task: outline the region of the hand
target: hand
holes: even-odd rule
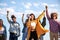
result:
[[[48,7],[49,6],[45,6],[46,10]]]
[[[31,19],[31,16],[28,17]]]
[[[23,14],[22,14],[23,16],[25,15]]]
[[[45,12],[45,10],[42,11]]]
[[[24,16],[24,14],[22,14],[22,19]]]
[[[22,14],[22,22],[24,18],[24,14]]]
[[[31,16],[29,16],[28,18],[30,21],[31,17]]]
[[[31,14],[27,14],[28,19],[30,15]]]
[[[7,13],[7,17],[9,13],[9,12],[8,10]]]
[[[9,11],[6,12],[9,13]]]
[[[49,32],[49,30],[45,30],[45,32]]]

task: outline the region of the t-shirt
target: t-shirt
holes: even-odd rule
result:
[[[36,23],[35,22],[31,22],[31,26],[34,30],[36,26]]]
[[[3,34],[4,32],[4,27],[2,27],[1,31],[0,29],[0,34]]]

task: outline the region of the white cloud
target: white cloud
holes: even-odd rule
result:
[[[58,10],[54,8],[49,8],[48,11],[49,9],[49,13],[56,12],[58,12]]]
[[[53,7],[55,7],[59,5],[57,4],[51,4],[48,6]]]
[[[0,12],[2,10],[0,7]]]
[[[7,3],[0,3],[0,6],[7,6]]]
[[[15,1],[11,1],[12,4],[16,4],[16,2]]]
[[[23,4],[26,9],[31,9],[29,8],[33,5],[30,3],[23,3]]]
[[[0,8],[0,14],[5,15],[7,14],[7,9],[9,12],[9,17],[11,17],[11,15],[15,15],[18,19],[19,18],[21,17],[23,13],[21,12],[16,12],[13,8],[9,7],[11,8]]]
[[[33,13],[36,14],[37,12],[33,10],[25,10],[25,14],[29,14]]]
[[[44,8],[46,5],[50,7],[55,7],[59,5],[57,4],[51,4],[45,3],[41,3],[41,4]]]
[[[4,14],[5,16],[6,12],[5,13],[6,9],[4,8],[0,8],[1,10],[0,9],[0,14]]]
[[[33,3],[34,6],[38,7],[40,5],[37,3]]]
[[[29,9],[33,6],[38,7],[39,5],[39,4],[35,2],[34,3],[30,3],[28,2],[26,3],[22,3],[26,9]]]
[[[12,8],[7,8],[5,9],[11,12],[14,12],[14,9]]]
[[[49,5],[46,3],[41,3],[42,7],[43,6]]]
[[[42,14],[40,13],[44,11],[43,10],[41,11],[29,10],[25,10],[25,12],[23,13],[27,14],[31,14],[32,13],[36,15],[37,13],[37,15]]]
[[[41,11],[29,10],[25,10],[24,14],[27,14],[25,15],[33,13],[36,17],[36,19],[39,15],[40,13],[41,15]]]
[[[16,11],[12,8],[0,8],[0,14],[6,15],[7,11],[7,10],[12,13],[12,12]]]

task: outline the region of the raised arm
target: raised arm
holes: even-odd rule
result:
[[[38,16],[38,20],[41,20],[45,14],[45,10],[42,12],[43,13]]]
[[[24,13],[22,16],[22,22],[24,25]]]
[[[9,15],[9,11],[7,11],[7,19],[10,24],[10,20],[11,21],[8,16]]]
[[[31,27],[30,26],[30,18],[29,16],[27,23],[26,24],[27,28]]]
[[[44,27],[45,27],[46,23],[46,19],[44,15],[43,21],[41,25]]]
[[[48,7],[46,5],[46,14],[48,21],[50,18],[50,17],[48,13]]]

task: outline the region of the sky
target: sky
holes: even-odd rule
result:
[[[25,21],[27,17],[26,16],[27,14],[34,13],[36,18],[41,14],[44,9],[45,11],[45,7],[47,4],[47,7],[48,5],[49,15],[53,12],[57,12],[58,16],[58,20],[60,20],[60,15],[59,17],[60,13],[60,0],[0,0],[0,19],[3,19],[4,23],[5,27],[6,25],[7,31],[7,40],[9,39],[9,31],[8,31],[10,26],[9,25],[9,24],[6,18],[6,14],[8,14],[6,12],[8,9],[9,13],[9,18],[12,19],[10,18],[13,13],[17,18],[17,22],[21,23],[20,24],[21,34],[20,32],[21,35],[18,39],[22,40],[22,33],[23,25],[21,21],[23,20],[21,20],[22,18],[21,19],[23,13],[25,16],[24,17],[24,21]],[[49,31],[48,33],[46,33],[45,37],[44,35],[44,40],[50,40]],[[48,24],[44,27],[49,30],[49,25],[48,20],[46,20],[46,24]]]

